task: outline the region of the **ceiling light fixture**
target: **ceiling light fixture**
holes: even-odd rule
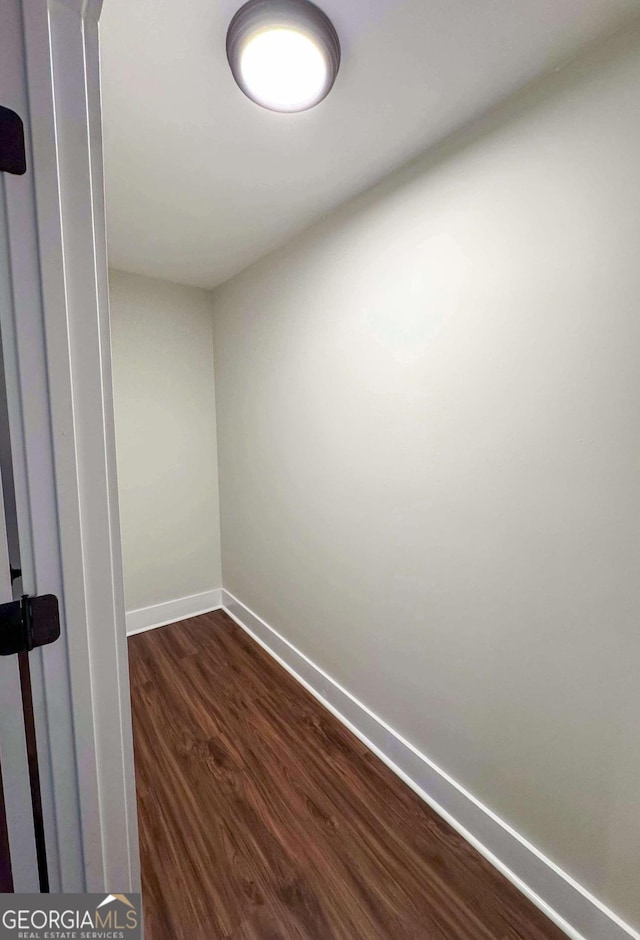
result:
[[[241,89],[250,99],[265,108],[281,112],[296,112],[309,109],[324,99],[333,86],[340,65],[340,44],[336,31],[325,13],[308,0],[250,0],[240,8],[231,21],[227,35],[227,55],[234,78]]]

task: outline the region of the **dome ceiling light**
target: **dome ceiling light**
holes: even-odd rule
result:
[[[234,78],[245,95],[262,107],[279,112],[295,112],[307,110],[324,99],[333,86],[340,65],[340,43],[333,25],[324,12],[308,0],[249,0],[235,14],[228,29],[226,46],[228,59]]]

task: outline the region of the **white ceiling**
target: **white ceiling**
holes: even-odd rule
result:
[[[612,32],[639,10],[637,0],[318,0],[337,27],[343,47],[343,61],[333,92],[316,109],[295,115],[264,111],[245,98],[233,82],[225,57],[225,27],[243,0],[105,0],[101,22],[106,189],[110,264],[116,268],[206,287],[221,283],[308,225],[543,72],[556,67],[600,34]]]

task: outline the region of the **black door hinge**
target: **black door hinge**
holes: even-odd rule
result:
[[[0,105],[0,171],[18,175],[23,175],[26,171],[26,154],[23,122],[16,112]]]
[[[60,635],[60,625],[58,601],[54,594],[32,597],[25,595],[20,600],[0,605],[0,655],[4,656],[22,652],[28,652],[35,648],[49,644],[58,639]]]

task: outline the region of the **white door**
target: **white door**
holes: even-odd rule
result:
[[[40,730],[41,741],[37,741],[33,700],[30,653],[0,655],[0,878],[2,889],[23,892],[48,891],[49,887],[38,755],[38,744],[43,755],[49,750],[45,725]],[[6,178],[17,174],[6,157],[17,154],[8,118],[18,127],[20,122],[11,106],[20,103],[20,82],[15,82],[12,74],[20,64],[20,45],[17,41],[20,23],[7,5],[2,8],[2,44],[11,36],[13,41],[13,54],[6,56],[5,49],[0,88],[1,119],[0,124],[0,605],[11,605],[14,610],[23,592],[23,581],[21,575],[20,530],[15,493],[11,433],[11,426],[17,429],[22,425],[22,411],[16,385],[19,369],[15,339],[14,276],[9,235],[10,223],[7,211],[7,190],[13,198],[20,193]],[[9,629],[5,606],[0,609],[0,633],[6,634]],[[7,375],[13,377],[13,396],[7,394]]]
[[[3,889],[21,892],[35,892],[47,888],[47,880],[37,765],[30,679],[29,654],[0,656],[0,773],[1,777],[0,836],[0,877]],[[14,313],[5,172],[0,172],[0,605],[9,604],[22,594],[22,579],[16,572],[12,582],[11,567],[21,568],[9,421],[9,411],[13,410],[13,424],[19,419],[15,401],[10,407],[7,396],[2,338],[12,331]],[[7,73],[14,70],[21,62],[14,45],[13,54],[6,55],[4,48],[0,90],[0,105],[8,106],[16,101],[16,86]],[[9,5],[2,7],[1,44],[11,37],[15,45],[17,23],[11,19]],[[41,852],[39,872],[34,815],[34,795]],[[7,368],[15,374],[17,364],[13,356]],[[6,343],[10,358],[13,343]],[[0,615],[0,631],[6,628]],[[0,145],[4,147],[6,136],[4,132]],[[28,710],[25,723],[25,702]]]
[[[0,0],[0,105],[18,113],[25,125],[27,171],[23,176],[0,172],[0,327],[3,344],[15,501],[5,501],[0,524],[0,603],[12,597],[7,571],[7,526],[11,553],[13,528],[17,527],[24,592],[31,596],[54,594],[60,605],[61,639],[29,654],[43,826],[51,891],[135,892],[139,885],[137,826],[112,414],[99,81],[98,24],[102,0]],[[32,787],[19,708],[20,684],[15,655],[0,661],[0,757],[15,890],[38,890],[38,867],[34,862],[39,831],[31,810]]]

